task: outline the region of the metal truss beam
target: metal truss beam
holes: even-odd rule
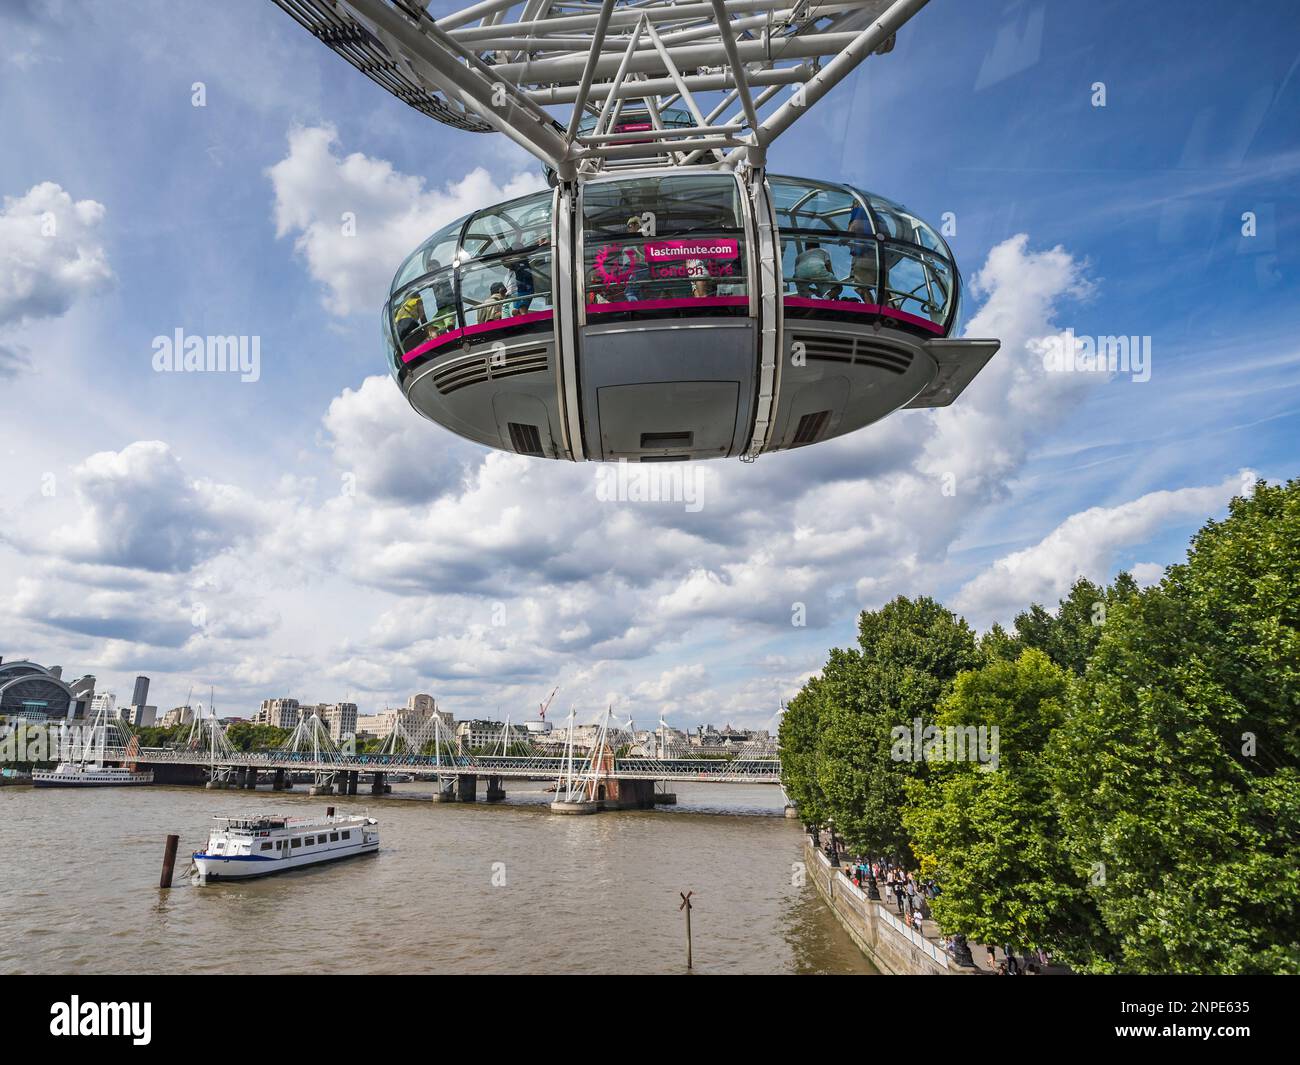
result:
[[[870,55],[891,51],[896,33],[928,0],[585,0],[484,0],[437,20],[428,15],[426,0],[272,0],[325,43],[396,96],[430,116],[465,130],[502,132],[545,163],[564,181],[628,162],[663,167],[687,164],[763,168],[768,146]],[[638,116],[636,134],[619,134],[619,120],[631,110]],[[796,87],[789,99],[777,97],[781,86]]]

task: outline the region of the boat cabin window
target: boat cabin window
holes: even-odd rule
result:
[[[305,846],[314,846],[316,841],[314,837],[307,837],[305,841]]]
[[[301,846],[302,842],[301,838],[294,838],[291,842],[292,848],[297,848]]]
[[[268,851],[273,849],[272,843],[268,842],[263,842],[260,849],[263,851]]]
[[[331,842],[339,840],[339,834],[336,832],[332,832],[329,837]]]
[[[343,832],[342,837],[345,840],[350,840],[351,836],[350,830]]]

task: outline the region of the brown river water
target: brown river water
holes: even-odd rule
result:
[[[685,935],[679,892],[691,890],[695,973],[872,973],[871,966],[798,873],[802,842],[798,822],[781,818],[781,791],[771,786],[679,784],[677,807],[570,817],[550,814],[542,783],[508,781],[506,804],[434,804],[430,783],[398,784],[388,797],[308,798],[303,787],[289,794],[176,787],[73,789],[0,788],[0,895],[5,901],[0,973],[394,972],[398,973],[685,973]],[[204,845],[211,817],[253,813],[322,814],[328,804],[342,813],[368,812],[380,821],[380,853],[243,883],[193,885],[184,876],[190,853]],[[167,833],[181,835],[174,889],[156,887]]]

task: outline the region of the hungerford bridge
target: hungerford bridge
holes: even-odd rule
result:
[[[212,717],[194,721],[184,742],[169,748],[146,748],[114,721],[100,728],[95,740],[95,759],[151,768],[168,765],[199,767],[208,774],[208,787],[254,788],[265,774],[276,791],[293,787],[293,775],[310,774],[312,794],[356,794],[361,776],[372,775],[371,794],[389,791],[388,776],[406,774],[437,782],[436,801],[475,801],[479,777],[486,777],[488,802],[505,799],[505,779],[556,780],[556,812],[591,812],[603,808],[638,807],[674,801],[667,784],[673,781],[780,785],[780,766],[774,741],[746,743],[724,758],[683,757],[686,745],[672,741],[662,720],[655,745],[660,757],[626,755],[637,745],[630,721],[621,727],[612,721],[612,711],[605,711],[590,749],[574,750],[574,713],[570,713],[561,754],[520,738],[506,721],[495,753],[463,754],[438,714],[411,732],[398,721],[379,751],[362,754],[334,742],[319,715],[304,717],[283,744],[273,750],[239,751],[231,745],[221,724]]]

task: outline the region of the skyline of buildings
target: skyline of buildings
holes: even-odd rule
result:
[[[407,736],[432,735],[427,724],[435,714],[460,749],[479,749],[500,743],[505,720],[510,722],[510,744],[528,742],[536,746],[563,745],[568,730],[543,718],[508,715],[504,721],[477,716],[457,720],[453,712],[440,709],[436,698],[425,691],[409,695],[404,706],[366,714],[352,701],[305,703],[288,695],[263,699],[259,707],[248,714],[220,714],[218,719],[228,723],[244,721],[292,730],[308,714],[318,715],[336,744],[350,736],[386,740],[398,726]],[[206,710],[201,703],[178,704],[160,716],[157,705],[147,703],[152,679],[140,673],[133,679],[131,704],[121,705],[114,690],[96,690],[97,678],[89,673],[72,682],[64,681],[62,665],[46,667],[28,659],[7,659],[0,654],[0,717],[21,718],[34,722],[51,719],[88,720],[101,713],[135,727],[177,727],[214,713],[212,703]],[[723,749],[769,736],[767,730],[738,730],[728,724],[720,730],[708,723],[680,729],[669,726],[659,741],[653,738],[663,730],[635,730],[636,741],[662,748],[666,742],[681,748]],[[575,725],[575,746],[593,741],[600,725]]]

